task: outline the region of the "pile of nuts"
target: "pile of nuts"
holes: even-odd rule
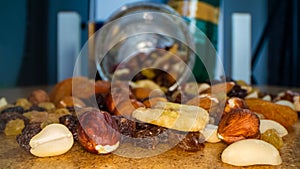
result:
[[[186,151],[198,151],[204,148],[204,142],[216,143],[222,141],[229,145],[223,152],[221,156],[222,161],[231,165],[242,166],[261,164],[274,165],[281,165],[280,149],[284,144],[282,138],[288,134],[288,129],[298,121],[298,113],[300,109],[300,94],[288,91],[275,95],[265,94],[241,81],[217,81],[199,84],[191,82],[181,85],[174,91],[166,90],[167,86],[163,86],[147,79],[137,79],[131,83],[120,81],[113,85],[109,82],[99,80],[95,81],[82,77],[74,77],[59,82],[49,94],[42,90],[33,91],[27,98],[18,98],[14,104],[7,104],[4,98],[0,100],[0,131],[8,135],[16,135],[17,142],[22,148],[36,156],[41,157],[59,155],[67,152],[72,146],[74,141],[78,141],[83,148],[92,153],[99,154],[106,154],[116,150],[120,144],[127,143],[147,149],[155,149],[158,144],[168,144],[172,142],[178,142],[177,146]],[[133,142],[131,138],[140,138]],[[49,147],[57,147],[50,151]],[[242,156],[248,157],[245,161]]]

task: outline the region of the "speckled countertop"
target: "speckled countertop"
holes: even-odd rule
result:
[[[16,142],[14,137],[8,137],[2,134],[0,136],[0,168],[36,168],[40,169],[49,168],[61,169],[76,168],[143,168],[147,169],[152,168],[199,168],[203,169],[220,168],[238,168],[221,162],[220,157],[221,152],[227,146],[222,143],[205,143],[205,147],[202,151],[194,152],[186,152],[176,147],[168,151],[153,157],[143,158],[139,159],[122,157],[114,154],[102,155],[97,155],[86,152],[77,142],[70,151],[63,155],[53,157],[41,158],[35,157],[21,149]],[[284,137],[284,146],[280,151],[283,162],[280,166],[259,166],[243,167],[246,168],[262,168],[266,169],[273,168],[287,169],[291,168],[296,169],[300,168],[300,121],[290,130],[288,135]],[[130,148],[130,146],[124,148],[125,150]]]

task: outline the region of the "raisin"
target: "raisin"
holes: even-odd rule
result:
[[[278,132],[274,129],[270,129],[266,130],[262,135],[261,133],[261,139],[271,144],[278,149],[280,149],[283,145],[283,141],[281,137],[279,136]]]
[[[36,105],[31,106],[28,110],[24,111],[25,112],[37,111],[40,112],[45,112],[48,110],[46,108],[40,107]]]
[[[16,120],[11,120],[7,123],[4,131],[5,133],[5,135],[14,135],[12,136],[19,135],[22,131],[22,130],[25,126],[24,121],[20,119],[14,119]]]
[[[0,131],[3,131],[5,129],[6,123],[10,121],[11,120],[13,120],[20,119],[24,121],[25,125],[29,123],[29,119],[24,116],[21,114],[17,112],[4,112],[6,113],[2,113],[0,116]]]
[[[22,114],[24,112],[24,108],[20,106],[16,106],[12,107],[9,107],[3,110],[2,110],[0,114],[2,114],[8,112],[16,112]]]
[[[182,133],[178,135],[179,137],[177,138],[181,140],[178,144],[178,148],[179,147],[186,151],[190,151],[193,152],[198,151],[204,148],[204,144],[205,140],[204,136],[199,132],[188,132],[182,140],[183,135],[183,133]]]
[[[26,125],[24,129],[23,129],[21,134],[16,137],[17,142],[20,146],[20,147],[24,149],[25,151],[30,152],[31,147],[30,147],[29,143],[32,137],[39,133],[42,129],[41,128],[40,123],[33,123]]]
[[[247,90],[241,88],[241,86],[236,84],[232,89],[227,95],[229,97],[234,97],[245,98],[247,95]]]
[[[69,129],[72,134],[74,139],[77,140],[78,140],[77,128],[78,126],[78,121],[76,117],[72,115],[63,115],[65,116],[61,116],[59,119],[59,123],[63,124],[64,125]]]

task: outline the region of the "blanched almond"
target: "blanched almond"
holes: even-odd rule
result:
[[[228,146],[223,152],[221,156],[222,162],[237,166],[261,165],[280,165],[282,162],[279,152],[274,146],[264,141],[256,139],[245,139],[247,140],[242,140],[234,143]]]

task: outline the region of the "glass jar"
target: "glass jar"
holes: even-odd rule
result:
[[[192,73],[192,68],[194,65],[194,43],[187,26],[185,22],[173,9],[166,5],[146,2],[139,2],[123,6],[110,16],[107,22],[95,36],[95,60],[100,77],[104,80],[120,79],[129,81],[143,77],[153,79],[159,78],[162,80],[169,79],[170,84],[164,84],[169,88],[176,88],[176,86],[186,80]],[[163,74],[166,76],[157,77]]]

